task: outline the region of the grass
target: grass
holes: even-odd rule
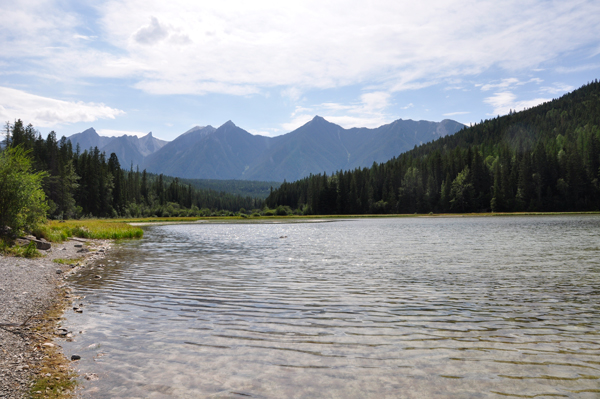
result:
[[[80,262],[85,259],[82,257],[78,258],[71,259],[63,258],[58,258],[53,260],[54,263],[65,265],[71,265],[76,264]]]
[[[12,245],[8,242],[0,238],[0,254],[11,256],[28,258],[32,258],[41,257],[42,255],[37,249],[35,242],[31,242],[26,246],[21,247],[17,245]]]
[[[34,230],[33,234],[37,237],[42,237],[51,242],[62,242],[70,237],[74,237],[94,239],[130,239],[141,238],[143,235],[143,230],[138,227],[131,226],[122,221],[110,219],[91,219],[89,220],[50,221]]]

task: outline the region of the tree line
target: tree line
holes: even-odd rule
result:
[[[4,148],[21,148],[31,159],[33,170],[45,172],[42,184],[48,206],[48,214],[50,218],[63,219],[86,217],[207,216],[216,215],[229,215],[241,209],[261,209],[265,203],[260,199],[207,189],[196,189],[190,184],[184,184],[177,178],[152,174],[130,167],[128,171],[122,168],[116,155],[112,153],[108,157],[96,147],[82,150],[78,146],[74,149],[69,139],[63,136],[59,141],[54,131],[50,132],[45,140],[31,124],[25,126],[21,119],[12,123],[6,123]]]
[[[389,161],[366,168],[313,175],[292,183],[285,182],[266,199],[266,204],[272,208],[283,205],[298,209],[305,214],[380,214],[403,213],[552,211],[596,211],[600,209],[600,84],[596,80],[560,98],[517,113],[512,111],[507,115],[486,120],[451,135],[420,146]]]

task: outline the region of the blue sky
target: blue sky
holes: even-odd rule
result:
[[[131,0],[90,2],[22,0],[0,3],[0,115],[2,123],[20,118],[45,134],[52,130],[67,136],[93,127],[103,135],[145,134],[151,131],[156,136],[170,141],[194,125],[220,125],[229,120],[252,133],[273,136],[289,132],[318,115],[346,127],[374,127],[400,119],[439,121],[448,118],[467,124],[548,101],[600,77],[600,1],[475,1],[451,0],[422,2],[396,1],[359,2],[347,1],[181,1]]]

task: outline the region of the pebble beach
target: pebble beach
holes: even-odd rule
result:
[[[69,306],[70,302],[69,288],[65,281],[68,276],[88,264],[105,256],[110,247],[110,240],[101,240],[72,239],[62,243],[54,244],[48,251],[41,251],[42,257],[30,259],[0,255],[0,399],[20,399],[28,396],[34,380],[38,377],[44,361],[49,357],[48,349],[60,350],[61,339],[66,339],[58,328],[58,317],[48,320],[47,314],[52,308]],[[56,259],[78,259],[74,264],[65,264],[55,263]],[[64,359],[67,366],[71,360]]]

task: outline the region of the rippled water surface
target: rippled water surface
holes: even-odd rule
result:
[[[84,396],[112,398],[220,397],[285,398],[314,398],[551,397],[600,398],[600,216],[563,217],[428,218],[374,219],[294,224],[206,224],[155,226],[146,229],[144,240],[120,244],[106,259],[71,281],[84,307],[84,314],[67,313],[67,326],[76,332],[74,342],[64,344],[66,354],[81,354],[80,373],[97,373],[99,381],[84,381]]]

